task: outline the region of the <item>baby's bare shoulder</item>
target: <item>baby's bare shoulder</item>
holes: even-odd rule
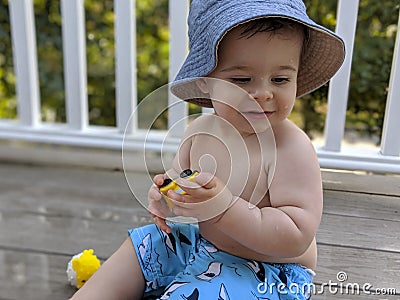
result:
[[[304,131],[290,121],[288,121],[276,130],[274,130],[274,134],[276,142],[281,148],[281,149],[305,146],[306,147],[312,145],[312,143],[310,139]]]
[[[209,128],[212,127],[216,120],[216,116],[213,114],[205,114],[196,118],[192,121],[190,123],[188,127],[189,130],[195,131],[200,130],[204,130]]]

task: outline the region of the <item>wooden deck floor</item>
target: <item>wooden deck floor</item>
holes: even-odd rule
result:
[[[86,248],[93,248],[101,259],[107,258],[127,236],[127,229],[152,221],[144,210],[135,200],[129,190],[122,172],[29,166],[0,163],[0,299],[67,299],[75,290],[68,285],[65,269],[70,257]],[[318,234],[319,262],[315,279],[316,290],[313,299],[400,299],[400,177],[324,172],[324,215]],[[148,181],[145,175],[140,173],[132,175],[143,188],[139,193],[146,196]],[[367,295],[366,291],[376,292],[380,289],[397,289],[396,295]],[[339,272],[345,272],[347,280],[341,283],[337,278]],[[360,286],[360,295],[353,295]],[[387,294],[390,290],[381,290]],[[331,287],[326,286],[330,281]]]

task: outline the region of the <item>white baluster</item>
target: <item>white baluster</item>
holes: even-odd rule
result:
[[[328,103],[328,110],[325,125],[325,143],[324,150],[331,151],[340,151],[342,139],[343,139],[346,115],[350,79],[351,65],[353,53],[356,27],[358,14],[359,0],[340,0],[338,4],[337,23],[336,32],[344,39],[346,46],[346,57],[343,65],[336,75],[332,79],[329,86]]]
[[[399,117],[400,109],[400,15],[399,17],[399,22],[394,53],[391,74],[389,86],[389,91],[387,100],[385,116],[383,130],[382,135],[381,152],[383,155],[394,156],[400,156],[400,115]]]
[[[137,130],[138,114],[132,115],[132,119],[128,121],[137,105],[137,76],[136,53],[136,27],[135,4],[135,0],[114,0],[115,24],[115,42],[116,64],[116,76],[117,126],[120,132],[126,131],[127,134],[133,133]]]
[[[175,77],[177,73],[188,53],[188,39],[187,34],[188,30],[187,25],[187,17],[189,9],[189,0],[169,0],[170,39],[169,74],[169,81],[171,82]],[[187,117],[188,111],[188,107],[187,103],[179,99],[169,92],[168,103],[169,107],[168,112],[168,128],[171,130],[169,135],[181,137],[186,127],[186,122],[182,121]]]
[[[14,0],[9,2],[12,41],[13,43],[13,53],[16,77],[17,77],[16,90],[18,102],[18,115],[21,125],[35,127],[40,123],[40,96],[38,75],[36,37],[34,17],[32,0]]]
[[[83,130],[88,126],[88,110],[87,89],[86,42],[84,4],[84,0],[61,0],[62,24],[64,63],[65,90],[66,98],[66,107],[67,123],[72,129]]]

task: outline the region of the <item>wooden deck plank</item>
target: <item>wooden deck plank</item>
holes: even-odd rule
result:
[[[400,296],[400,284],[399,280],[400,268],[400,253],[389,253],[364,249],[343,247],[322,244],[318,244],[318,251],[319,252],[318,265],[316,271],[317,274],[314,280],[315,284],[328,283],[330,279],[334,283],[340,283],[337,278],[338,272],[345,272],[349,279],[343,283],[356,283],[362,286],[366,283],[371,284],[374,289],[379,288],[396,288]]]
[[[24,252],[12,250],[0,250],[0,299],[9,299],[50,300],[64,300],[73,295],[75,289],[68,283],[66,272],[67,263],[70,258],[66,256],[55,255],[44,253],[38,253]]]
[[[355,245],[360,248],[379,250],[396,252],[400,252],[400,239],[398,239],[398,231],[400,227],[400,222],[396,221],[392,221],[372,219],[347,216],[324,214],[322,220],[320,227],[317,234],[317,240],[322,243],[339,245],[342,246],[353,246]]]
[[[109,257],[128,236],[127,230],[140,224],[131,224],[109,221],[101,221],[75,218],[55,217],[49,217],[41,215],[19,214],[3,214],[0,229],[0,247],[8,247],[23,250],[65,254],[65,255],[77,253],[86,248],[93,248],[100,257]]]
[[[133,205],[132,199],[134,198],[128,186],[123,172],[119,170],[115,171],[111,171],[87,169],[77,169],[42,167],[28,167],[21,165],[14,165],[0,164],[0,188],[3,193],[8,192],[25,191],[25,194],[39,197],[42,195],[52,195],[57,194],[80,199],[88,197],[99,197],[95,204],[113,204],[114,201],[121,205],[126,204],[128,208]],[[148,175],[135,173],[131,173],[130,178],[136,182],[138,187],[142,188],[135,193],[143,197],[147,197],[147,188],[151,183]]]
[[[74,290],[68,285],[65,273],[66,264],[72,255],[86,248],[93,248],[101,259],[107,258],[127,236],[127,229],[151,222],[151,218],[129,190],[123,172],[98,170],[58,168],[0,164],[0,300],[11,299],[66,299]],[[366,176],[337,173],[324,173],[324,214],[318,234],[319,252],[319,261],[315,282],[317,286],[335,280],[338,272],[347,272],[348,282],[361,284],[370,283],[376,288],[395,288],[400,293],[400,243],[398,239],[400,200],[396,185],[400,182],[398,177]],[[323,294],[314,295],[313,299],[400,299],[400,294],[394,296],[366,296],[331,294],[327,291]],[[134,194],[140,198],[146,197],[148,186],[151,182],[147,175],[131,173],[139,190]],[[363,178],[366,186],[362,186]]]
[[[33,215],[41,215],[44,217],[52,217],[56,216],[65,217],[71,217],[84,219],[112,220],[130,223],[133,217],[149,216],[146,210],[134,199],[125,199],[121,200],[105,195],[93,195],[89,194],[76,196],[73,192],[67,194],[57,191],[48,190],[45,192],[35,192],[24,190],[7,193],[3,193],[1,197],[0,206],[0,211],[10,214],[25,213]]]
[[[65,270],[70,257],[66,255],[9,250],[0,250],[0,299],[65,299],[76,290],[68,284]],[[361,291],[366,282],[373,287],[369,291],[374,291],[378,288],[396,288],[400,290],[398,279],[399,268],[394,265],[391,260],[377,252],[365,250],[361,253],[357,250],[320,246],[320,263],[317,270],[317,275],[315,279],[315,299],[328,299],[337,298],[353,299],[342,294],[330,292],[328,286],[322,287],[321,284],[335,283],[340,284],[336,277],[338,272],[346,272],[348,279],[344,284],[357,284],[360,288],[361,300],[367,295]],[[354,263],[360,255],[364,258],[366,264],[355,267]],[[393,295],[388,299],[399,299],[399,295]],[[378,269],[385,274],[385,279],[380,272],[370,272]],[[357,291],[356,287],[353,285],[348,288]],[[333,285],[331,290],[336,291]],[[396,259],[400,259],[399,254]]]
[[[112,211],[105,215],[92,213],[87,217],[77,217],[65,215],[49,215],[37,213],[9,212],[0,210],[1,214],[0,229],[0,246],[7,246],[17,248],[23,248],[44,251],[49,248],[51,252],[66,253],[72,253],[83,247],[93,247],[100,250],[99,255],[107,257],[116,246],[122,242],[121,237],[125,237],[129,228],[137,227],[152,221],[144,210],[133,210],[117,214]],[[354,247],[389,252],[400,253],[400,241],[398,237],[398,222],[374,220],[369,220],[365,222],[360,218],[324,215],[317,237],[318,243],[350,247]],[[124,234],[109,234],[121,232]],[[115,246],[110,248],[110,244]]]
[[[393,221],[400,221],[400,198],[389,196],[370,194],[363,194],[351,192],[338,191],[324,190],[324,213],[329,214],[333,214],[345,216],[350,216]]]
[[[400,196],[400,175],[392,175],[388,176],[375,174],[358,174],[347,172],[322,172],[322,176],[324,185],[324,189],[329,190],[351,191],[356,192],[363,193],[378,194],[396,196]]]
[[[18,247],[18,241],[29,242],[30,246],[50,247],[52,244],[46,244],[46,239],[50,237],[50,242],[57,242],[58,246],[64,236],[73,233],[77,241],[88,240],[92,234],[94,238],[104,240],[102,234],[108,230],[113,232],[123,228],[132,228],[152,221],[145,210],[134,200],[120,204],[116,201],[104,204],[98,204],[99,196],[93,197],[89,195],[77,198],[73,196],[58,192],[54,194],[49,189],[46,194],[26,195],[26,191],[19,191],[3,195],[0,205],[0,210],[2,214],[3,224],[0,229],[0,243]],[[397,237],[397,230],[400,224],[399,220],[383,220],[370,216],[370,211],[363,207],[364,217],[359,212],[354,216],[347,214],[347,208],[344,209],[344,216],[337,207],[335,212],[324,212],[322,222],[318,234],[318,242],[346,246],[351,246],[355,244],[359,247],[379,250],[400,252],[400,241]],[[17,238],[6,233],[17,227],[20,232]],[[400,210],[400,200],[389,207],[393,213],[395,208]],[[72,251],[76,242],[71,242],[69,246]],[[330,203],[337,200],[328,199],[324,203]],[[106,224],[105,221],[111,221],[111,224]],[[364,204],[360,201],[359,208]],[[50,236],[57,235],[56,239]]]

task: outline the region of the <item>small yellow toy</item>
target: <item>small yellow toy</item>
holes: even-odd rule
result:
[[[88,249],[78,254],[73,256],[71,260],[68,263],[67,269],[66,274],[67,272],[68,279],[71,285],[77,287],[78,289],[82,287],[97,270],[100,266],[100,260],[96,256],[93,249]]]
[[[171,199],[170,199],[166,196],[168,191],[173,189],[176,193],[185,195],[187,193],[181,189],[182,188],[178,186],[174,180],[170,179],[165,179],[163,183],[160,188],[160,192],[163,194],[169,209],[172,209],[174,205]],[[198,175],[200,173],[196,170],[192,171],[193,170],[187,169],[180,173],[180,177],[193,182],[194,181],[194,177]]]

